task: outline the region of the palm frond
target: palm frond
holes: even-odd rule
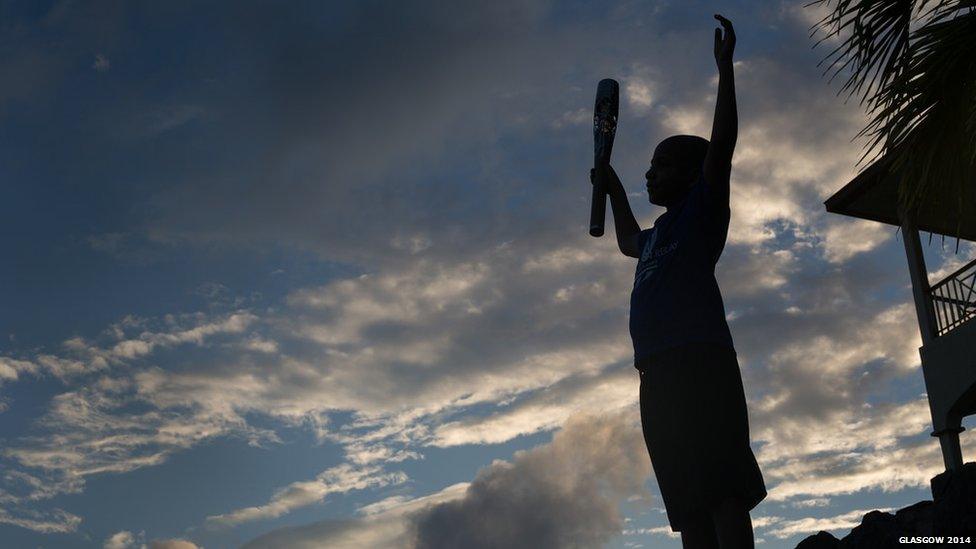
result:
[[[851,96],[859,96],[862,103],[870,97],[872,91],[883,85],[898,72],[898,64],[908,46],[909,31],[913,12],[920,1],[904,0],[815,0],[806,6],[825,5],[832,10],[810,29],[815,33],[818,29],[826,32],[825,36],[815,43],[815,47],[832,37],[847,33],[846,38],[825,56],[818,66],[826,64],[824,75],[831,73],[831,81],[846,70],[850,73],[838,93],[848,92]]]
[[[976,10],[959,4],[934,11],[931,21],[912,32],[911,47],[902,71],[876,92],[871,111],[872,121],[860,132],[871,137],[868,148],[880,148],[882,154],[892,158],[891,171],[900,178],[899,197],[901,205],[909,211],[916,210],[932,191],[957,198],[957,237],[963,206],[962,201],[972,190],[971,186],[976,177],[976,128],[972,114],[976,104]]]
[[[960,225],[964,199],[973,195],[972,182],[976,180],[976,10],[976,0],[816,0],[806,5],[826,5],[831,11],[814,26],[828,33],[815,47],[831,36],[846,34],[846,38],[820,62],[828,64],[824,75],[833,70],[832,79],[843,71],[849,72],[840,92],[859,97],[862,105],[866,103],[870,121],[856,137],[867,137],[865,151],[858,164],[887,157],[889,174],[899,179],[899,203],[909,211],[915,211],[932,189],[940,190],[940,196],[956,196]]]

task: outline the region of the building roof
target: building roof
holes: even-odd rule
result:
[[[895,225],[901,225],[898,214],[897,178],[887,173],[887,158],[883,158],[866,168],[852,180],[824,202],[828,212]],[[959,213],[958,196],[949,196],[942,187],[931,190],[919,210],[917,221],[918,230],[950,236],[958,236],[964,240],[976,241],[976,188],[964,199],[961,220]]]

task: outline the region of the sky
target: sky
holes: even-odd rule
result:
[[[0,546],[33,548],[418,547],[680,547],[667,522],[639,424],[638,385],[627,324],[634,261],[618,253],[613,238],[588,236],[593,98],[598,80],[611,76],[621,83],[620,117],[613,158],[642,229],[664,211],[647,203],[642,177],[656,142],[676,133],[709,136],[717,75],[711,48],[716,11],[735,23],[739,134],[732,172],[730,237],[716,270],[744,382],[752,441],[770,495],[751,513],[759,547],[786,548],[821,529],[842,537],[870,509],[895,509],[930,497],[928,480],[943,469],[919,364],[920,340],[901,237],[894,227],[825,213],[823,201],[856,175],[863,142],[851,140],[867,120],[856,100],[845,101],[817,66],[827,47],[813,49],[809,29],[819,15],[803,1],[431,2],[0,2],[0,424]],[[974,245],[925,236],[922,243],[932,282],[976,256]],[[964,457],[972,457],[976,442],[968,430],[961,435]]]

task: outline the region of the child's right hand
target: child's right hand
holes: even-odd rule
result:
[[[599,181],[601,181],[605,184],[609,185],[615,178],[615,174],[612,168],[609,164],[602,164],[590,170],[590,178],[591,184],[595,184]]]
[[[605,184],[607,180],[607,171],[605,167],[601,166],[597,168],[590,168],[590,183],[596,185],[597,181],[603,181]]]

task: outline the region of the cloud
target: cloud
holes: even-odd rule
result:
[[[976,258],[976,246],[972,243],[964,243],[960,248],[960,252],[949,255],[944,253],[941,265],[935,270],[928,274],[928,279],[930,284],[935,284],[942,281],[948,276],[963,267],[963,266]]]
[[[653,15],[662,5],[616,6],[611,15],[619,47],[609,53],[596,33],[578,28],[592,26],[592,15],[570,11],[555,25],[556,10],[545,1],[504,18],[479,3],[468,6],[481,20],[444,21],[443,8],[422,2],[381,33],[375,50],[361,51],[356,61],[334,53],[348,30],[371,19],[367,9],[336,15],[345,24],[323,33],[310,18],[297,18],[288,35],[275,40],[247,17],[229,35],[242,40],[242,53],[258,47],[275,62],[254,67],[246,78],[231,74],[217,91],[219,105],[202,105],[233,139],[242,127],[264,129],[248,132],[259,168],[221,163],[221,155],[210,155],[207,165],[186,165],[177,185],[161,190],[145,230],[191,245],[217,240],[245,246],[286,246],[313,250],[327,258],[366,266],[391,265],[422,251],[438,257],[469,257],[477,251],[466,243],[533,238],[553,239],[582,222],[576,213],[587,186],[570,193],[559,181],[586,175],[587,157],[580,149],[592,109],[593,84],[602,76],[619,75],[627,115],[661,114],[648,124],[620,124],[616,161],[626,167],[645,162],[653,144],[673,131],[709,135],[715,84],[687,59],[691,55],[712,56],[708,42],[690,50],[686,42],[696,29]],[[848,176],[856,153],[847,143],[863,117],[855,105],[840,105],[813,67],[774,58],[752,57],[739,61],[741,131],[734,175],[733,242],[759,242],[766,223],[785,217],[795,220],[812,206],[823,211],[808,191],[834,188],[841,175]],[[513,167],[528,146],[537,158],[571,158],[571,162],[538,162],[541,175],[529,186]],[[337,92],[319,72],[307,70],[304,62],[342,74],[359,93],[354,100]],[[383,225],[359,225],[351,215],[382,210]],[[289,18],[289,11],[255,12],[258,21]],[[422,161],[432,169],[423,175],[398,169]],[[541,207],[511,209],[513,195]],[[449,51],[465,62],[432,62]],[[424,205],[429,195],[443,198],[437,209]],[[574,59],[569,65],[550,63],[553,58]],[[662,52],[649,63],[646,51]],[[806,44],[804,29],[797,28],[798,39]],[[348,231],[356,226],[355,247]],[[413,74],[406,84],[398,75]],[[465,185],[455,184],[460,171]],[[289,193],[274,192],[286,185]]]
[[[292,292],[286,307],[267,317],[252,316],[239,323],[228,316],[174,322],[169,331],[152,328],[152,319],[129,319],[108,330],[110,343],[97,345],[81,339],[67,346],[67,353],[111,354],[121,341],[147,342],[146,353],[114,353],[128,366],[56,397],[36,436],[22,438],[4,454],[27,466],[43,468],[47,493],[79,488],[63,481],[99,472],[122,472],[162,463],[172,454],[214,437],[241,436],[256,444],[275,443],[275,432],[252,427],[243,417],[255,412],[292,425],[308,425],[320,439],[341,444],[351,465],[384,465],[422,457],[425,447],[499,443],[554,428],[574,412],[632,406],[638,396],[622,310],[614,324],[606,322],[607,306],[629,289],[628,272],[615,268],[608,276],[599,251],[582,246],[554,249],[523,262],[523,253],[507,246],[489,250],[479,262],[418,260],[400,271],[349,278]],[[894,423],[895,415],[859,408],[860,400],[885,379],[917,374],[916,328],[909,304],[886,309],[864,301],[858,287],[878,283],[871,273],[821,272],[817,277],[796,269],[818,253],[813,249],[780,254],[734,246],[727,251],[731,267],[760,272],[761,257],[783,258],[783,282],[765,282],[753,275],[754,286],[730,285],[729,304],[750,304],[732,323],[750,395],[762,396],[752,404],[754,440],[763,445],[760,454],[779,476],[770,476],[770,488],[782,481],[784,498],[801,497],[815,487],[795,484],[782,460],[825,452],[849,452],[850,447],[815,445],[827,434],[875,413],[899,429],[916,423]],[[322,498],[323,483],[315,479],[309,491],[302,480],[265,503],[228,518],[275,517]],[[219,334],[228,345],[205,347],[207,360],[156,367],[139,364],[175,344],[204,342]],[[862,476],[856,483],[824,483],[837,491],[848,485],[867,490],[887,482],[884,474]],[[277,342],[278,354],[234,352],[258,338]],[[329,421],[330,410],[353,410],[356,419],[343,425]],[[869,370],[877,377],[860,377],[872,361],[888,361],[894,368]],[[854,470],[855,462],[841,461],[829,466],[840,475]],[[785,313],[784,292],[801,313]],[[768,323],[778,325],[777,339],[767,337]],[[145,413],[130,412],[138,402]],[[495,410],[475,408],[490,402]]]
[[[469,483],[458,483],[426,496],[411,498],[403,496],[393,496],[359,509],[360,517],[343,520],[326,520],[306,525],[280,528],[267,533],[243,545],[241,549],[275,549],[282,547],[301,549],[316,549],[325,546],[335,549],[359,549],[363,547],[392,547],[403,546],[410,537],[412,515],[425,507],[456,499],[464,496]]]
[[[561,78],[567,67],[546,63],[555,55],[586,51],[577,34],[552,28],[550,2],[533,2],[503,15],[483,2],[471,3],[449,20],[441,3],[421,3],[409,8],[383,8],[398,24],[380,30],[371,24],[376,17],[367,6],[349,7],[333,14],[334,25],[325,25],[291,9],[255,9],[248,17],[226,22],[236,52],[270,60],[238,71],[225,71],[202,106],[239,145],[240,130],[248,128],[257,156],[224,163],[219,154],[209,155],[206,165],[184,164],[182,183],[160,191],[145,229],[185,242],[283,243],[369,264],[384,257],[365,250],[382,250],[397,259],[420,251],[389,234],[403,229],[407,239],[417,232],[430,234],[430,249],[460,249],[461,239],[451,243],[439,226],[459,229],[458,237],[467,238],[470,230],[456,223],[464,209],[481,218],[509,216],[504,205],[483,203],[476,194],[449,181],[396,172],[405,164],[415,165],[422,158],[446,177],[449,170],[470,166],[481,172],[466,180],[481,189],[516,188],[499,173],[492,173],[489,158],[477,163],[460,156],[453,145],[481,144],[490,151],[499,133],[550,124],[565,113],[592,107],[592,96],[582,101],[583,93],[552,102],[551,84]],[[362,226],[366,246],[354,245],[344,236],[353,218],[330,205],[362,205],[363,193],[373,196],[367,201],[385,215],[385,228]],[[337,53],[352,40],[368,40],[376,46],[351,55]],[[452,197],[441,210],[421,207],[426,196]],[[289,181],[294,193],[269,193],[271,181]],[[213,224],[229,207],[250,220],[243,225],[229,217]],[[343,74],[354,96],[333,87],[334,74]],[[416,219],[436,221],[429,231],[411,231]],[[288,22],[288,33],[269,32],[268,21]],[[318,195],[319,213],[308,208],[310,193]],[[401,180],[395,187],[388,186],[391,176]],[[256,165],[242,170],[241,160]],[[546,40],[538,40],[540,30],[547,32]],[[228,232],[227,221],[240,227]],[[204,172],[224,174],[208,178]],[[221,208],[203,206],[220,202]]]
[[[638,536],[653,535],[666,536],[673,539],[677,539],[681,536],[680,532],[676,532],[671,529],[670,526],[658,526],[660,527],[644,528],[632,528],[623,530],[622,533],[625,536]]]
[[[273,354],[278,352],[279,348],[278,344],[273,340],[263,338],[257,335],[255,335],[248,339],[243,343],[242,347],[250,351]]]
[[[907,448],[894,448],[854,451],[839,455],[811,456],[806,458],[807,463],[799,463],[795,460],[780,464],[764,466],[763,471],[776,483],[768,496],[770,501],[784,501],[794,497],[825,496],[835,496],[875,490],[891,494],[907,488],[926,489],[929,485],[930,479],[945,470],[938,461],[942,458],[937,445],[927,438],[920,441],[905,442]]]
[[[710,42],[697,50],[684,47],[695,30],[678,24],[667,34],[646,4],[621,4],[607,13],[620,48],[608,53],[586,12],[556,23],[553,5],[540,1],[503,9],[486,2],[446,9],[436,2],[394,8],[377,27],[367,5],[313,19],[291,7],[259,8],[229,22],[224,36],[240,58],[259,60],[224,69],[185,59],[190,74],[216,72],[206,97],[159,96],[84,118],[136,121],[154,137],[144,171],[166,182],[136,207],[137,224],[90,239],[91,246],[108,251],[137,246],[141,238],[192,248],[217,242],[231,249],[307,251],[341,266],[341,276],[298,288],[268,309],[119,321],[100,335],[71,336],[61,347],[0,356],[0,378],[6,387],[45,373],[68,385],[24,436],[9,441],[2,455],[23,473],[2,479],[21,504],[83,490],[86,475],[130,471],[163,463],[172,455],[218,437],[237,436],[257,445],[275,444],[277,426],[306,426],[318,439],[341,445],[347,465],[389,476],[391,464],[422,457],[427,448],[499,443],[554,429],[575,413],[633,406],[637,395],[625,318],[633,262],[618,255],[613,240],[585,236],[593,84],[607,74],[621,74],[625,104],[614,161],[623,179],[642,173],[652,146],[670,132],[708,134],[715,85],[688,56],[710,56]],[[887,228],[827,216],[821,201],[853,176],[857,150],[848,141],[864,122],[856,105],[841,106],[814,68],[785,51],[775,58],[755,55],[737,64],[741,131],[733,173],[731,235],[718,270],[750,400],[754,438],[773,496],[786,503],[875,488],[915,486],[939,460],[931,445],[914,445],[928,417],[920,399],[890,388],[919,385],[917,335],[901,262],[892,269]],[[231,523],[278,516],[326,497],[331,483],[297,478],[263,504],[226,513]],[[3,104],[48,89],[53,76],[33,72],[27,52],[0,67],[0,74],[25,74],[30,82],[1,92]],[[196,162],[166,140],[206,113],[210,131]],[[374,44],[353,58],[341,49],[360,30],[355,42]],[[365,518],[327,527],[360,536]],[[643,226],[658,211],[634,202]],[[662,52],[651,66],[632,64],[650,50]],[[467,513],[477,502],[467,499],[442,513]],[[213,301],[242,306],[211,285]],[[484,477],[509,482],[500,465]],[[516,459],[512,475],[532,473]],[[792,35],[806,52],[805,32]]]
[[[20,373],[34,373],[38,370],[38,366],[32,362],[5,357],[0,356],[0,381],[9,380],[16,381],[19,377]]]
[[[637,76],[633,76],[626,79],[624,85],[624,96],[630,107],[635,113],[641,114],[645,114],[649,112],[652,106],[654,93],[653,84],[650,80]]]
[[[75,532],[82,521],[81,517],[60,509],[55,509],[48,511],[41,511],[29,509],[22,509],[19,516],[15,516],[5,509],[0,508],[0,524],[8,524],[45,534]]]
[[[8,487],[28,501],[38,501],[51,498],[60,494],[68,494],[81,493],[85,480],[68,476],[60,478],[53,482],[48,478],[42,478],[21,470],[10,468],[3,473],[3,480]],[[8,493],[12,501],[17,501],[19,498]]]
[[[919,337],[913,309],[908,303],[891,306],[874,301],[870,292],[859,287],[871,274],[825,272],[815,275],[800,270],[780,300],[769,301],[752,299],[744,313],[733,321],[733,332],[740,357],[756,370],[745,369],[747,391],[763,397],[757,409],[764,412],[759,420],[782,425],[789,414],[823,417],[843,409],[853,412],[873,393],[885,391],[885,385],[905,375],[917,375]],[[770,325],[778,326],[773,338],[768,330]]]
[[[512,462],[497,462],[479,472],[462,498],[434,506],[419,513],[415,520],[417,548],[465,547],[507,547],[556,548],[570,545],[597,546],[620,534],[622,526],[617,501],[631,495],[644,493],[643,483],[651,472],[639,427],[633,422],[632,413],[606,417],[573,416],[555,436],[551,443],[526,451],[517,452]]]
[[[190,409],[176,405],[146,408],[131,378],[103,377],[93,383],[53,397],[49,410],[35,422],[41,433],[22,437],[5,448],[2,455],[38,472],[38,476],[19,472],[17,477],[6,477],[26,485],[27,491],[23,497],[29,500],[45,499],[61,493],[76,493],[82,490],[87,476],[102,473],[122,473],[164,462],[172,453],[216,436],[238,435],[256,444],[278,439],[274,432],[249,426],[233,411],[198,407]]]
[[[138,543],[136,536],[128,531],[119,531],[106,539],[103,545],[103,549],[135,549]]]
[[[764,246],[755,246],[737,253],[730,253],[722,259],[716,270],[716,278],[725,296],[751,297],[761,293],[782,288],[787,285],[791,277],[800,267],[795,253],[788,249],[777,249]]]
[[[552,122],[552,126],[556,129],[561,129],[568,126],[589,126],[592,122],[593,113],[589,110],[584,108],[579,108],[579,109],[567,111],[563,113],[556,119]]]
[[[811,4],[807,3],[781,2],[779,6],[781,17],[786,18],[793,19],[802,24],[807,28],[811,28],[822,20],[831,13],[831,5],[824,3]],[[827,39],[823,48],[829,47],[832,42],[839,42],[842,37],[832,37]],[[818,40],[825,37],[823,31],[818,31],[818,34],[814,37]]]
[[[149,549],[204,549],[198,546],[193,542],[181,539],[168,539],[166,540],[154,540],[150,542]]]
[[[646,496],[644,483],[652,471],[639,427],[632,412],[601,416],[577,415],[570,418],[550,442],[527,451],[516,452],[511,462],[497,461],[480,471],[470,484],[457,484],[425,498],[412,499],[394,496],[359,509],[364,518],[344,521],[326,521],[306,526],[280,529],[255,539],[244,546],[249,549],[283,546],[302,548],[382,546],[394,539],[414,547],[563,547],[571,543],[583,546],[596,546],[621,533],[623,523],[617,507],[620,501],[631,495]]]
[[[860,510],[854,510],[835,516],[823,518],[815,518],[811,517],[787,520],[780,517],[757,517],[756,521],[762,520],[763,525],[771,525],[771,528],[763,535],[771,535],[780,539],[784,539],[803,534],[811,534],[822,530],[829,531],[848,530],[860,524],[863,517],[872,509],[864,509]],[[884,512],[890,511],[890,508],[879,509]]]
[[[603,371],[569,376],[550,386],[521,396],[517,402],[503,407],[501,411],[485,416],[471,415],[461,420],[442,423],[435,428],[430,445],[444,447],[466,444],[490,444],[504,442],[519,436],[557,428],[574,414],[595,410],[613,412],[622,409],[633,409],[638,399],[638,384],[637,373],[630,362],[609,366]]]
[[[554,428],[575,412],[633,406],[638,396],[621,302],[629,288],[629,269],[605,266],[606,253],[582,236],[559,247],[532,256],[512,245],[486,250],[481,261],[450,261],[419,257],[399,270],[337,280],[322,286],[295,290],[277,311],[232,322],[232,315],[176,317],[165,331],[152,319],[128,319],[106,330],[107,344],[75,339],[58,359],[113,354],[126,369],[112,369],[55,398],[34,435],[20,439],[4,453],[24,466],[40,468],[46,494],[82,488],[64,481],[100,472],[120,473],[162,463],[171,455],[214,437],[239,436],[259,445],[276,442],[274,430],[254,428],[244,417],[254,412],[289,425],[307,425],[320,439],[340,443],[350,466],[385,466],[423,456],[425,447],[499,443]],[[783,501],[888,485],[913,486],[928,470],[916,466],[901,484],[891,484],[892,475],[859,473],[875,461],[823,461],[821,475],[836,474],[823,490],[797,479],[796,458],[849,453],[859,442],[872,441],[871,454],[884,454],[887,442],[923,429],[926,421],[904,421],[884,407],[861,409],[862,400],[899,376],[917,375],[917,331],[908,302],[892,308],[869,300],[867,290],[896,276],[887,270],[832,271],[799,269],[820,256],[817,247],[780,250],[733,245],[726,253],[731,270],[750,282],[728,285],[727,304],[741,311],[732,324],[751,402],[753,435],[772,490],[782,482]],[[231,523],[278,516],[321,499],[328,489],[318,480],[298,480],[264,504],[225,513]],[[180,360],[159,368],[146,363],[176,345],[204,343],[219,335],[224,345],[201,347],[203,360]],[[828,447],[818,443],[868,417],[878,426]],[[769,258],[782,261],[780,280],[753,276]],[[256,341],[276,341],[277,353],[236,351]],[[354,419],[342,424],[329,419],[332,411],[353,410]],[[146,342],[145,352],[121,352],[119,342]],[[768,337],[768,325],[777,325],[777,338]]]
[[[164,318],[165,328],[156,332],[144,330],[135,337],[127,337],[126,331],[134,328],[143,329],[143,324],[128,317],[106,330],[109,341],[106,346],[95,345],[80,336],[71,337],[62,343],[66,352],[63,356],[40,352],[31,360],[23,360],[0,356],[0,379],[17,379],[19,373],[39,374],[48,373],[64,381],[70,378],[106,370],[112,366],[142,358],[157,350],[187,344],[204,345],[206,340],[218,335],[242,333],[258,318],[247,310],[240,310],[222,317],[210,318],[201,313],[176,317],[171,315]]]
[[[178,128],[203,115],[205,111],[202,107],[195,105],[167,105],[154,108],[142,116],[139,121],[143,126],[141,133],[143,137],[155,136]]]
[[[103,549],[148,549],[181,549],[204,549],[190,541],[182,539],[161,539],[151,540],[148,545],[144,542],[145,532],[140,532],[137,536],[128,531],[120,531],[107,538],[104,543]]]
[[[207,517],[207,524],[214,526],[226,527],[257,520],[276,518],[295,509],[321,502],[330,494],[340,494],[355,490],[362,490],[368,488],[376,488],[405,482],[407,478],[403,472],[382,473],[379,467],[357,468],[344,464],[323,471],[313,481],[295,482],[277,491],[269,502],[264,505],[239,509],[225,514]]]
[[[698,135],[706,138],[710,133],[710,120],[708,110],[706,105],[693,105],[669,106],[663,108],[665,119],[665,127],[672,132],[677,134]]]
[[[108,58],[101,54],[96,54],[94,62],[92,68],[98,72],[107,72],[111,68],[111,64]]]
[[[824,251],[826,259],[833,263],[840,263],[859,253],[871,250],[892,237],[895,231],[895,227],[877,222],[857,219],[840,221],[839,216],[833,216],[824,233]]]
[[[791,503],[791,507],[798,508],[824,507],[829,505],[831,500],[832,499],[823,497],[819,498],[813,498],[795,501]]]

